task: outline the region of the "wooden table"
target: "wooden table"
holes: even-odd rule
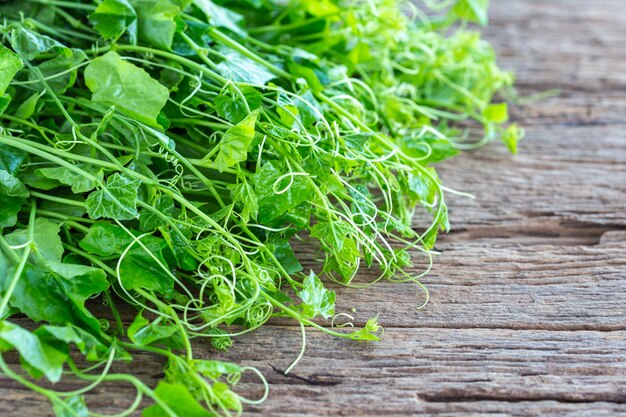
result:
[[[383,283],[365,291],[338,289],[338,312],[357,307],[357,324],[378,313],[385,330],[385,339],[377,343],[360,343],[337,340],[313,330],[309,331],[306,356],[288,377],[281,373],[300,351],[300,329],[291,322],[272,325],[237,340],[225,358],[260,367],[271,384],[271,395],[264,405],[248,407],[245,415],[278,417],[337,416],[497,415],[502,416],[626,416],[626,13],[623,0],[493,0],[491,25],[484,36],[496,45],[502,66],[516,70],[522,95],[555,88],[562,90],[558,97],[513,108],[513,117],[529,131],[517,157],[510,156],[498,143],[448,162],[440,171],[448,186],[475,194],[477,199],[450,197],[450,212],[454,230],[436,245],[441,252],[432,274],[425,280],[432,297],[426,308],[416,311],[421,297],[414,286]],[[0,379],[0,416],[35,417],[51,415],[49,405],[38,396],[5,379]],[[100,410],[113,409],[129,400],[124,386],[103,386],[87,399]],[[162,364],[142,355],[131,366],[153,384],[161,375]],[[259,392],[259,385],[246,378],[240,391],[253,395]],[[216,357],[213,351],[199,346],[197,353],[204,357]],[[68,388],[80,386],[70,381]]]

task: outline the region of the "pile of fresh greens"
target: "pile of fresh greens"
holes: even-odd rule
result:
[[[493,50],[466,23],[486,24],[487,0],[428,1],[419,6],[398,0],[22,0],[1,4],[0,106],[0,351],[18,351],[22,370],[13,370],[0,355],[2,373],[49,398],[58,416],[91,417],[83,396],[104,381],[127,382],[136,388],[136,400],[120,416],[129,415],[150,400],[143,416],[192,417],[239,414],[245,404],[260,402],[243,398],[233,390],[242,373],[256,369],[193,357],[192,340],[228,350],[233,337],[255,329],[274,317],[287,317],[335,336],[356,340],[377,340],[381,329],[374,317],[362,328],[333,327],[335,294],[322,284],[329,279],[344,285],[364,286],[355,276],[364,269],[378,270],[378,279],[415,282],[428,271],[437,232],[449,229],[444,187],[432,165],[498,137],[514,152],[523,132],[515,124],[507,125],[507,104],[492,100],[512,85],[513,76],[497,67]],[[153,389],[133,375],[110,372],[115,361],[128,361],[141,350],[166,358],[165,378]],[[317,241],[323,259],[317,272],[304,271],[291,245],[299,241]],[[57,383],[65,373],[85,381],[84,388],[64,393],[36,384],[39,377]],[[424,255],[421,272],[412,266],[412,256]],[[470,133],[470,126],[481,127],[480,139]]]

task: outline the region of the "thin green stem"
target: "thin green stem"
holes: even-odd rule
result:
[[[28,244],[24,249],[22,256],[13,274],[13,276],[5,293],[0,303],[0,318],[4,317],[6,309],[10,301],[10,299],[18,284],[23,271],[25,267],[31,252],[31,244]]]
[[[15,270],[14,274],[4,295],[0,304],[0,318],[4,317],[5,310],[15,289],[16,288],[23,271],[25,267],[34,244],[34,234],[36,215],[36,204],[34,200],[31,203],[31,211],[29,216],[28,233],[29,241],[22,245],[24,247],[24,251],[20,260]]]
[[[94,5],[75,2],[58,0],[26,0],[27,2],[40,4],[47,5],[55,6],[72,9],[91,11],[93,11],[97,8]]]
[[[313,18],[300,20],[292,22],[288,24],[284,24],[263,26],[255,27],[248,29],[248,32],[252,34],[259,33],[272,32],[276,33],[279,32],[290,31],[316,23],[320,21],[325,21],[332,17],[337,16],[337,12],[332,14],[328,14],[321,16],[317,16]]]
[[[110,308],[115,320],[117,329],[116,333],[120,336],[123,336],[125,334],[123,321],[112,297],[110,290],[105,290],[104,295],[105,299]]]
[[[83,201],[64,198],[38,192],[30,190],[30,195],[37,198],[50,201],[56,202],[67,205],[84,208],[86,203]]]
[[[299,313],[295,311],[287,306],[281,303],[266,293],[262,293],[263,298],[267,300],[273,305],[286,314],[291,317],[300,322],[315,328],[331,335],[342,338],[349,339],[353,339],[349,333],[341,333],[331,330],[316,323],[304,317]]]
[[[208,33],[210,37],[236,51],[246,57],[270,70],[273,73],[290,81],[295,81],[293,75],[285,71],[264,59],[232,38],[215,28],[211,28]]]

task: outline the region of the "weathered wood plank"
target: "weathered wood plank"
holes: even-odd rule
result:
[[[324,410],[309,415],[414,415],[444,410],[447,402],[503,401],[501,412],[506,412],[513,401],[554,400],[576,402],[625,402],[624,376],[626,340],[624,332],[551,332],[475,329],[389,329],[384,341],[361,345],[357,357],[352,343],[340,341],[329,346],[324,335],[309,331],[307,354],[291,377],[282,375],[267,367],[267,355],[276,358],[271,365],[284,370],[298,350],[299,332],[295,329],[284,333],[287,337],[275,342],[275,332],[263,331],[249,339],[238,342],[235,349],[252,364],[266,369],[277,398],[287,396],[298,404],[293,411],[319,410],[323,403]],[[294,415],[284,408],[286,402],[278,400],[259,409],[258,415]],[[320,394],[326,402],[321,403]]]
[[[517,74],[520,85],[543,88],[550,87],[562,88],[571,92],[581,91],[595,93],[624,91],[626,83],[626,53],[623,44],[626,34],[626,15],[619,12],[624,5],[618,0],[585,1],[581,0],[554,0],[548,1],[529,0],[521,1],[492,2],[492,19],[489,26],[485,31],[485,37],[495,45],[501,62],[507,67],[513,68]]]
[[[520,154],[516,156],[507,155],[505,150],[493,145],[443,164],[440,174],[447,186],[474,194],[477,198],[473,200],[455,197],[449,197],[451,217],[454,226],[461,229],[473,224],[493,224],[511,221],[525,221],[542,215],[586,223],[612,225],[619,227],[626,225],[626,128],[621,125],[583,127],[543,126],[528,126],[526,139],[522,142]]]
[[[247,337],[238,339],[231,352],[220,356],[246,358],[244,364],[255,366],[263,371],[272,387],[270,401],[261,407],[249,407],[249,416],[404,416],[437,413],[467,413],[498,412],[504,415],[530,415],[528,409],[540,410],[547,415],[586,409],[610,411],[617,415],[626,411],[626,332],[567,331],[561,332],[479,329],[389,329],[384,339],[376,343],[356,343],[340,340],[330,342],[326,335],[311,330],[307,334],[307,353],[293,373],[286,376],[282,372],[299,352],[300,331],[294,327],[263,329]],[[127,386],[106,386],[88,398],[93,405],[110,412],[128,396]],[[150,355],[140,355],[132,370],[150,382],[156,381]],[[251,375],[243,379],[238,392],[251,398],[260,396],[259,385]],[[46,416],[45,409],[38,404],[32,394],[17,390],[21,403],[36,406],[28,415],[33,417]],[[16,408],[14,403],[0,402],[0,415],[7,415]],[[0,388],[0,394],[17,392],[12,383]],[[200,356],[215,357],[214,353],[204,352]]]
[[[423,302],[423,295],[414,284],[377,283],[373,288],[363,290],[335,288],[338,292],[338,311],[349,313],[352,307],[357,307],[357,322],[361,323],[371,316],[379,315],[382,323],[387,326],[515,328],[524,329],[579,329],[626,330],[626,283],[624,279],[626,268],[626,232],[608,232],[602,235],[603,229],[595,229],[595,235],[584,230],[562,228],[559,221],[539,219],[535,222],[515,223],[505,226],[472,226],[466,231],[447,236],[437,248],[443,252],[436,260],[432,273],[423,280],[431,293],[430,303],[419,312],[415,308]],[[602,236],[615,236],[615,239],[600,240]],[[304,265],[313,267],[314,263]]]

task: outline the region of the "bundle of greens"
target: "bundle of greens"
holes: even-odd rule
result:
[[[49,398],[58,416],[91,416],[83,396],[104,381],[127,382],[136,388],[136,400],[118,416],[130,415],[150,400],[143,416],[193,417],[240,414],[245,403],[259,403],[238,395],[233,389],[243,372],[259,373],[256,369],[194,357],[192,343],[210,342],[215,349],[229,349],[233,337],[255,329],[274,317],[287,317],[335,336],[355,340],[377,340],[381,330],[375,317],[362,328],[334,328],[335,294],[323,285],[326,280],[353,286],[368,285],[355,277],[361,269],[378,270],[377,279],[417,282],[429,270],[437,233],[449,229],[445,192],[433,164],[500,137],[514,153],[523,130],[508,124],[507,104],[492,101],[514,83],[512,75],[497,68],[493,50],[466,23],[486,24],[487,0],[430,1],[420,6],[397,0],[23,0],[1,4],[0,89],[0,351],[18,351],[22,370],[13,370],[0,355],[2,373]],[[146,351],[166,358],[165,378],[153,390],[134,375],[110,372],[115,361],[130,361],[137,351]],[[316,272],[304,270],[291,245],[299,241],[316,241],[324,258]],[[84,388],[62,393],[36,383],[39,377],[57,383],[64,373],[86,381]],[[468,126],[483,126],[480,140]],[[422,271],[411,266],[420,253]]]

